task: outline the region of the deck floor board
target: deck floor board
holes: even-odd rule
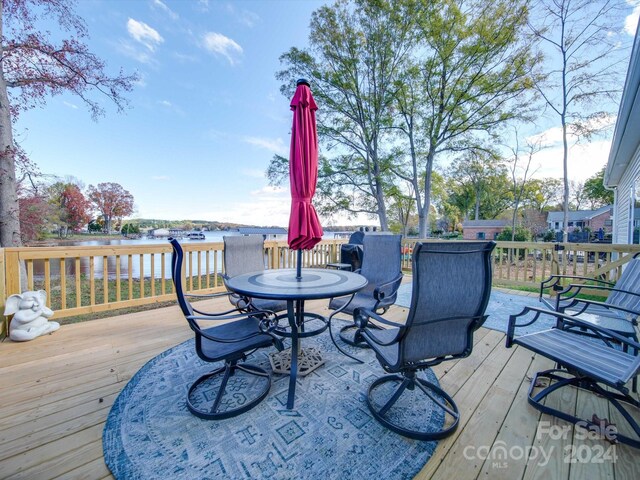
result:
[[[112,478],[103,460],[101,435],[110,406],[130,378],[148,361],[165,350],[193,336],[176,306],[63,326],[59,331],[31,342],[17,343],[6,340],[0,343],[0,440],[0,478],[59,479],[91,479]],[[527,404],[526,396],[531,376],[537,371],[551,366],[548,361],[520,348],[505,349],[503,333],[482,328],[474,336],[474,350],[468,358],[442,364],[433,368],[442,386],[456,401],[461,413],[460,425],[455,434],[440,442],[433,456],[416,478],[421,480],[435,478],[486,479],[550,478],[563,480],[587,478],[595,472],[603,478],[636,479],[640,470],[640,456],[635,448],[617,446],[618,462],[602,465],[569,465],[563,462],[562,449],[581,442],[566,423],[540,413]],[[502,444],[523,448],[552,448],[557,452],[545,466],[537,458],[510,459],[503,463],[481,458],[466,459],[464,453],[468,445],[494,447]],[[569,392],[548,401],[589,413],[599,400]],[[571,433],[559,440],[544,433],[550,425],[567,426]],[[218,299],[199,303],[203,309],[215,311],[227,308],[227,301]],[[391,320],[401,321],[406,317],[407,308],[393,306],[387,314]],[[308,302],[308,309],[327,314],[326,301]],[[614,420],[619,420],[613,412],[608,412]]]

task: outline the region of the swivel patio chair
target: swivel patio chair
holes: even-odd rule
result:
[[[625,267],[622,274],[616,283],[588,277],[564,275],[552,275],[541,283],[539,300],[550,308],[562,313],[579,317],[581,321],[591,323],[638,341],[637,330],[637,319],[640,314],[640,260],[637,253]],[[604,302],[577,298],[585,290],[596,290],[608,292],[608,296]],[[572,283],[564,288],[561,282],[566,279],[579,280],[587,283]],[[548,289],[558,294],[555,299],[543,295]],[[574,328],[572,324],[567,324],[565,328]]]
[[[487,317],[485,313],[491,290],[491,253],[495,246],[495,242],[439,242],[435,243],[417,243],[413,251],[413,293],[410,309],[405,323],[392,322],[370,310],[359,308],[354,311],[354,319],[358,327],[357,336],[361,336],[374,351],[383,369],[389,374],[376,379],[368,389],[367,404],[374,417],[384,426],[401,435],[420,440],[431,440],[444,438],[454,432],[459,422],[459,411],[453,399],[439,387],[418,376],[418,372],[446,361],[470,356],[473,346],[473,332],[483,325]],[[406,425],[408,419],[398,413],[403,411],[401,406],[408,404],[411,412],[425,411],[425,406],[440,409],[444,412],[445,422],[442,428],[433,431],[420,424],[426,420],[419,415],[413,420],[420,425]],[[378,321],[384,328],[370,328],[369,319]],[[413,397],[413,402],[407,401],[407,396]]]
[[[190,412],[196,416],[205,419],[221,419],[233,417],[249,410],[261,402],[267,395],[270,389],[271,381],[270,373],[262,368],[245,362],[247,354],[261,348],[275,347],[279,350],[283,349],[280,339],[272,334],[274,324],[271,312],[253,311],[249,313],[241,313],[236,309],[220,313],[208,313],[195,308],[186,297],[216,298],[228,294],[200,295],[186,294],[183,289],[182,270],[184,255],[182,247],[176,239],[169,239],[173,248],[171,272],[178,303],[190,327],[195,332],[195,347],[198,357],[206,362],[224,362],[223,365],[200,377],[192,384],[187,393],[186,404]],[[214,322],[214,326],[206,328],[200,325],[204,322]],[[206,403],[213,397],[211,404]]]
[[[331,322],[334,316],[341,312],[352,315],[356,308],[364,308],[379,313],[385,313],[391,305],[395,303],[403,275],[401,268],[401,235],[368,234],[363,237],[363,248],[364,252],[361,269],[355,271],[365,277],[368,282],[367,286],[352,296],[332,298],[329,303],[329,309],[334,310],[329,317],[329,327],[331,338],[338,349],[346,355],[359,361],[342,350],[336,342],[331,329]],[[355,323],[343,327],[340,331],[340,338],[349,345],[366,347],[366,343],[354,341],[353,336],[356,330]]]
[[[564,314],[554,311],[526,306],[523,311],[509,318],[506,346],[519,345],[551,360],[556,363],[557,368],[538,372],[531,381],[528,396],[529,403],[539,411],[585,427],[588,431],[598,433],[611,442],[620,442],[640,449],[640,427],[636,419],[640,413],[640,402],[629,394],[627,386],[630,380],[636,379],[640,371],[639,343],[593,323],[584,321],[578,316]],[[605,418],[610,418],[609,406],[604,406],[602,411],[594,413],[591,418],[579,418],[566,409],[572,404],[563,405],[562,409],[549,407],[543,400],[552,392],[569,386],[586,390],[605,399],[617,410],[630,426],[635,438],[621,432],[617,425],[610,424]],[[557,327],[519,336],[515,335],[515,329],[533,324],[543,316],[550,316],[556,319]],[[636,409],[635,417],[628,411],[628,406]],[[538,392],[533,391],[541,385],[545,386]],[[590,336],[584,335],[581,331],[588,331]],[[622,350],[613,341],[623,346]]]
[[[225,271],[224,276],[228,278],[247,273],[265,270],[264,243],[262,236],[258,235],[251,235],[247,236],[223,236],[224,247],[223,258]],[[257,310],[267,310],[275,313],[287,310],[287,305],[286,301],[271,300],[247,297],[230,292],[229,301],[237,308],[245,312],[249,312]]]

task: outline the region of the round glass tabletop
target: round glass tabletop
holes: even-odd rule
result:
[[[301,300],[329,298],[350,294],[355,292],[366,286],[367,280],[361,275],[351,272],[338,270],[302,268],[302,279],[296,279],[296,269],[274,269],[248,273],[227,279],[225,283],[229,289],[241,294],[253,297],[271,299]]]

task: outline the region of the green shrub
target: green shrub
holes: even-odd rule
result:
[[[531,240],[531,234],[529,230],[521,226],[516,226],[515,233],[514,241],[526,242]],[[501,233],[496,236],[496,240],[501,241],[512,241],[512,227],[505,227]]]

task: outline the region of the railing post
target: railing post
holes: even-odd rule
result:
[[[3,315],[4,310],[6,302],[6,273],[5,250],[4,248],[0,248],[0,313],[2,321],[0,323],[0,339],[5,338],[8,334],[8,318]]]

